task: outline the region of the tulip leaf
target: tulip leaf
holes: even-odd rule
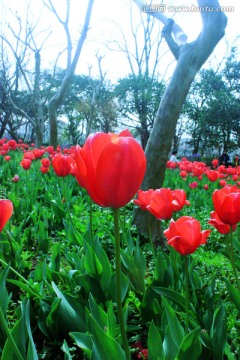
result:
[[[121,301],[123,302],[127,293],[129,286],[129,281],[127,275],[126,277],[122,271],[121,274]],[[109,284],[108,296],[112,301],[116,302],[116,275],[117,274],[113,273],[111,279],[110,286]]]
[[[163,344],[163,348],[165,357],[164,359],[171,360],[176,360],[176,356],[178,352],[179,346],[176,345],[172,337],[169,324],[167,327],[165,328]]]
[[[102,359],[115,360],[124,360],[126,359],[125,354],[119,343],[112,337],[111,337],[104,332],[91,315],[90,317],[90,321],[92,329],[93,339],[93,349],[92,353],[91,360],[98,360]]]
[[[69,334],[71,338],[75,341],[76,345],[80,348],[90,357],[92,350],[93,344],[91,336],[87,334],[78,332],[70,332]]]
[[[103,330],[107,327],[107,315],[105,311],[98,305],[91,294],[90,294],[89,298],[89,302],[90,310],[91,314],[98,324]]]
[[[226,284],[227,288],[228,291],[230,296],[235,304],[238,310],[240,311],[240,294],[238,290],[230,283],[228,279],[224,277],[225,278],[223,278]]]
[[[162,302],[166,311],[169,327],[170,334],[177,348],[179,348],[181,343],[184,336],[184,331],[180,323],[177,318],[176,314],[174,310],[165,298],[163,296],[162,301]]]
[[[84,258],[84,266],[88,275],[89,275],[98,279],[99,279],[102,274],[103,270],[101,263],[95,253],[92,247],[85,241],[84,244],[84,248],[85,246],[86,250]]]
[[[192,331],[187,334],[183,339],[178,353],[176,357],[176,360],[184,360],[188,359],[195,360],[199,359],[200,354],[201,356],[202,348],[200,338],[201,328],[199,327]]]
[[[32,331],[30,325],[30,304],[28,299],[24,298],[19,309],[19,313],[20,313],[19,317],[11,331],[11,334],[18,349],[23,358],[27,360],[38,360],[38,358],[34,342],[32,336]],[[16,356],[15,351],[9,339],[7,339],[1,356],[1,360],[15,360]]]
[[[60,329],[64,334],[70,331],[81,331],[86,330],[85,315],[84,309],[80,302],[79,302],[73,297],[60,291],[54,282],[52,282],[53,289],[57,296],[57,298],[61,300],[56,314],[55,325],[60,327]]]
[[[1,272],[0,277],[0,306],[2,310],[3,314],[5,314],[10,298],[10,297],[8,294],[6,287],[6,281],[9,269],[9,266],[8,266]]]
[[[180,294],[176,291],[171,289],[167,289],[162,287],[153,287],[153,290],[157,293],[168,298],[174,302],[175,304],[179,306],[179,308],[185,311],[185,297]],[[196,319],[196,314],[195,316],[194,310],[191,304],[189,304],[189,315],[194,319]]]
[[[106,293],[109,287],[110,282],[111,280],[112,270],[111,265],[109,261],[109,259],[106,253],[102,247],[97,237],[95,237],[94,242],[94,251],[98,259],[101,264],[103,270],[101,276],[100,283],[103,291]]]
[[[155,326],[153,321],[151,321],[150,327],[149,327],[147,344],[148,346],[148,359],[151,360],[161,360],[163,357],[163,349],[162,340],[158,330],[157,331],[157,327]]]
[[[227,337],[226,332],[226,313],[224,307],[221,305],[216,309],[214,313],[214,317],[212,327],[210,333],[210,334],[212,338],[212,342],[214,354],[216,359],[223,359],[224,351]]]

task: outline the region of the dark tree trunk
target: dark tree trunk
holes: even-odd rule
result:
[[[142,189],[146,190],[151,188],[156,189],[162,187],[165,173],[166,165],[172,142],[175,132],[178,118],[191,85],[197,73],[208,58],[218,43],[225,33],[225,28],[227,24],[227,19],[224,13],[215,11],[217,12],[201,12],[203,28],[198,38],[194,42],[186,44],[179,48],[178,58],[176,67],[168,86],[163,96],[159,107],[151,134],[146,148],[147,166],[146,174],[142,185]],[[144,234],[148,234],[147,214],[136,207],[134,214],[134,221],[140,233]],[[198,0],[199,6],[210,6],[219,7],[218,0]],[[157,230],[157,220],[152,216],[151,218],[152,228]],[[158,238],[158,233],[155,233],[153,237]]]

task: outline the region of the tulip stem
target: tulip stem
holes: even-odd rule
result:
[[[16,357],[19,360],[24,360],[19,350],[9,329],[3,313],[2,310],[1,305],[0,308],[0,321],[1,325],[4,330],[7,337],[11,345],[14,350]]]
[[[188,332],[189,316],[189,293],[188,278],[189,280],[188,271],[188,256],[186,255],[184,259],[185,278],[185,330],[186,334]]]
[[[119,323],[122,340],[122,342],[126,357],[126,360],[131,360],[131,357],[129,348],[124,319],[122,307],[121,292],[121,260],[120,253],[121,249],[120,242],[119,219],[119,209],[113,209],[114,221],[114,225],[115,247],[115,251],[116,283],[116,290],[117,310]]]
[[[231,225],[230,227],[230,261],[232,266],[233,272],[235,277],[238,290],[240,291],[240,286],[237,270],[234,257],[234,252],[233,235],[233,230]]]
[[[148,225],[149,239],[151,246],[152,250],[153,258],[156,259],[156,256],[154,246],[152,237],[151,224],[149,216],[147,217],[148,219]],[[149,215],[148,213],[147,215]]]

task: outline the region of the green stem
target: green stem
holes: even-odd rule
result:
[[[126,358],[126,360],[131,360],[131,358],[125,326],[123,312],[122,308],[121,293],[121,260],[120,253],[121,249],[120,242],[119,219],[119,209],[113,209],[114,220],[114,224],[115,246],[115,256],[116,278],[116,288],[117,308],[118,318],[119,322],[122,340],[123,346],[125,352]]]
[[[91,241],[93,240],[93,203],[91,198],[89,197],[90,204],[90,208],[89,223],[90,227]]]
[[[4,330],[11,345],[14,350],[16,356],[18,360],[24,360],[24,359],[21,354],[16,344],[8,327],[3,313],[1,307],[0,308],[0,322],[2,326],[3,330]]]
[[[185,330],[186,334],[188,332],[189,316],[189,288],[188,284],[189,280],[188,270],[188,256],[185,256],[184,262],[185,278]]]
[[[240,293],[240,286],[237,270],[234,257],[234,250],[233,237],[233,233],[232,226],[230,226],[230,234],[229,232],[230,238],[230,260],[232,267],[235,278],[236,279],[237,287]]]
[[[148,223],[148,227],[149,239],[151,245],[152,251],[152,253],[155,260],[156,258],[156,256],[153,242],[152,238],[152,234],[151,227],[150,217],[148,216],[147,219]],[[148,215],[150,214],[146,214]]]

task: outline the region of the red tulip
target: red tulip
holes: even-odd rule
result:
[[[73,161],[71,157],[65,155],[59,154],[58,154],[54,156],[52,160],[52,164],[54,171],[58,177],[64,177],[70,174],[72,163]]]
[[[205,173],[208,178],[211,182],[215,182],[219,177],[219,175],[217,171],[215,170],[210,170]]]
[[[170,219],[172,216],[174,210],[174,206],[175,206],[173,203],[174,199],[172,193],[172,189],[162,188],[154,191],[151,196],[149,205],[146,207],[148,211],[154,215],[157,219],[161,220]]]
[[[40,169],[40,171],[44,174],[49,172],[49,167],[41,166]]]
[[[192,217],[186,216],[182,216],[177,221],[171,220],[169,228],[164,231],[164,234],[168,240],[168,245],[169,245],[182,255],[187,255],[192,253],[196,251],[196,250],[201,244],[205,244],[208,237],[211,231],[212,230],[207,230],[201,231],[201,226],[198,220]]]
[[[24,170],[28,170],[30,168],[32,161],[30,159],[26,158],[24,158],[20,163]]]
[[[6,157],[5,155],[5,159],[4,157],[5,161],[10,161],[11,157],[7,155]]]
[[[146,208],[150,203],[150,198],[153,192],[153,189],[149,189],[148,191],[139,190],[137,199],[134,200],[134,203],[139,206],[142,210],[147,210]]]
[[[230,225],[234,225],[240,222],[240,189],[236,187],[232,186],[225,186],[225,187],[219,190],[215,190],[213,193],[212,197],[215,210],[220,220],[224,223]]]
[[[219,218],[216,212],[214,211],[212,211],[211,214],[211,220],[208,221],[209,224],[214,226],[218,231],[221,234],[228,234],[230,231],[230,225],[223,223]],[[235,231],[236,227],[236,224],[232,226],[232,230]]]
[[[8,221],[11,217],[13,212],[13,205],[11,201],[7,199],[0,199],[0,230],[1,232]]]
[[[173,199],[174,211],[179,211],[186,205],[190,205],[190,203],[187,199],[186,201],[186,193],[185,191],[180,189],[175,189],[177,190],[173,190],[172,193]]]
[[[195,182],[189,183],[189,187],[193,189],[197,188],[198,186],[198,182],[194,181]]]
[[[42,158],[41,161],[42,166],[48,168],[49,167],[51,163],[49,159],[47,158]]]
[[[20,179],[19,175],[15,175],[11,180],[12,182],[17,183]]]
[[[17,146],[17,142],[14,140],[10,140],[9,139],[8,144],[10,148],[10,149],[15,150]]]
[[[83,148],[76,146],[75,161],[73,168],[73,172],[79,184],[87,190],[91,198],[99,205],[105,207],[119,208],[127,204],[134,197],[142,182],[146,168],[146,160],[144,152],[141,146],[132,136],[129,131],[122,131],[119,135],[102,133],[97,133],[89,136]]]

